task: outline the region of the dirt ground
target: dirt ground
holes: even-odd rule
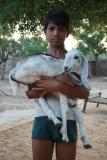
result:
[[[0,136],[0,160],[32,160],[31,139],[31,131],[35,108],[35,102],[26,98],[24,94],[23,98],[21,94],[19,96],[15,97],[11,96],[11,92],[9,86],[8,81],[0,81],[0,123]],[[91,141],[93,148],[90,150],[85,150],[82,145],[82,141],[78,140],[77,149],[77,156],[76,160],[84,160],[88,159],[93,160],[107,160],[107,105],[104,105],[100,104],[99,108],[96,108],[96,104],[90,103],[88,103],[86,112],[84,115],[84,122],[88,132],[89,137]],[[104,77],[100,77],[98,78],[94,78],[90,79],[90,82],[93,93],[100,91],[102,92],[104,96],[107,96],[107,81]],[[16,120],[12,117],[11,122],[10,120],[11,116],[14,116],[9,112],[10,110],[14,114],[16,114],[15,116]],[[79,105],[82,110],[83,105],[83,101],[81,100],[80,99],[79,104]],[[23,113],[23,118],[19,116],[18,112]],[[26,111],[30,113],[31,109],[33,109],[32,110],[31,114],[26,115]],[[55,160],[55,153],[54,151],[53,160]],[[3,116],[3,113],[7,113],[5,112],[8,111],[8,113]]]

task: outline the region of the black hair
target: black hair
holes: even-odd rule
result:
[[[56,25],[63,26],[69,33],[69,17],[65,11],[59,10],[54,10],[56,11],[52,11],[48,13],[44,22],[44,31],[46,31],[49,23],[52,22],[56,24]]]

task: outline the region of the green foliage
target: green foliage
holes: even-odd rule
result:
[[[78,48],[83,52],[85,56],[89,58],[89,59],[93,57],[93,54],[91,50],[90,50],[88,46],[86,46],[83,42],[79,42],[78,44]]]
[[[80,50],[87,55],[89,56],[87,57],[91,57],[94,56],[95,60],[97,60],[99,56],[104,55],[106,55],[107,57],[107,46],[104,45],[104,43],[102,43],[103,38],[104,40],[105,34],[102,32],[96,32],[91,34],[91,33],[89,34],[88,32],[88,34],[84,31],[80,31],[78,32],[79,46]],[[107,43],[107,37],[105,42]]]
[[[13,38],[12,40],[12,36],[9,27],[5,25],[6,26],[0,26],[0,63],[5,63],[8,59],[8,58],[10,55],[15,56],[26,56],[31,55],[38,52],[42,52],[46,51],[47,46],[47,42],[41,38],[41,31],[39,28],[38,31],[39,36],[36,36],[30,39],[31,38],[25,38],[25,36],[23,35],[20,40],[19,42],[14,40]],[[25,34],[26,36],[26,33]]]
[[[11,36],[11,31],[9,30],[11,30],[8,25],[2,25],[4,26],[0,25],[0,63],[4,63],[3,62],[5,63],[7,60],[9,55],[15,55],[17,51],[18,51],[20,46],[18,42],[17,42],[13,39],[11,38],[12,34]]]
[[[8,25],[0,25],[0,38],[3,37],[1,38],[6,37],[4,38],[11,36],[11,31],[12,31],[9,27]]]
[[[78,37],[78,47],[89,59],[93,59],[94,57],[95,61],[95,73],[97,77],[99,74],[99,68],[98,70],[99,66],[98,59],[100,57],[102,57],[102,55],[105,55],[106,59],[107,57],[107,47],[102,40],[106,39],[105,40],[106,45],[107,43],[107,37],[105,32],[101,30],[99,31],[94,31],[90,30],[90,28],[89,21],[83,21],[82,26],[81,28],[75,28],[76,37]]]
[[[9,59],[8,58],[10,55],[15,56],[18,51],[20,48],[20,44],[13,39],[1,38],[0,39],[0,63],[5,62]]]
[[[81,22],[85,19],[89,21],[90,27],[90,29],[94,30],[105,30],[107,33],[107,0],[60,0],[7,0],[1,0],[0,3],[0,24],[4,25],[5,24],[9,24],[9,26],[13,29],[15,28],[17,24],[19,25],[19,29],[20,31],[27,30],[34,32],[36,31],[38,24],[39,26],[43,24],[44,18],[49,11],[55,9],[62,9],[66,11],[70,16],[71,23],[70,24],[70,28],[72,32],[73,33],[74,33],[74,29],[75,27],[79,27],[81,26]]]
[[[34,38],[36,37],[30,38],[26,37],[28,38],[21,37],[20,42],[21,46],[21,50],[17,53],[17,56],[21,56],[22,57],[28,56],[34,54],[40,53],[46,51],[47,47],[47,42],[40,37]]]

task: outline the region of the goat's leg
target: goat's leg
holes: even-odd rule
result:
[[[60,131],[62,135],[62,141],[64,142],[68,142],[69,141],[67,133],[67,118],[68,106],[69,108],[67,101],[67,97],[64,95],[60,93],[60,102],[61,106],[62,118],[62,126]]]
[[[79,124],[80,134],[80,138],[82,141],[85,149],[86,148],[87,149],[92,148],[91,144],[90,144],[86,130],[84,126],[82,113],[81,112],[78,107],[78,106],[74,107],[73,106],[72,110],[75,116],[76,120]]]
[[[40,106],[48,117],[50,119],[54,122],[55,126],[56,125],[62,124],[61,123],[58,119],[54,113],[48,106],[44,98],[43,97],[39,97],[41,98],[38,98],[38,103],[39,101]]]

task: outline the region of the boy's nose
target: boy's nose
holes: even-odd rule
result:
[[[54,35],[58,35],[58,29],[55,29],[54,31]]]

